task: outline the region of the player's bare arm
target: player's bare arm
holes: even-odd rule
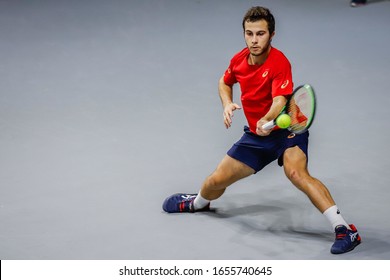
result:
[[[228,128],[230,127],[232,123],[233,111],[234,111],[241,108],[238,104],[234,103],[233,102],[233,91],[232,86],[226,85],[222,76],[219,81],[219,94],[223,108],[223,116],[225,127]]]
[[[283,96],[278,96],[274,98],[273,97],[273,102],[268,113],[257,122],[257,124],[256,133],[261,136],[266,136],[270,134],[272,130],[266,130],[262,128],[263,125],[268,122],[276,118],[279,114],[287,102],[287,98]]]

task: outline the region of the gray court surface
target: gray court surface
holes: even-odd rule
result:
[[[279,260],[288,259],[365,260],[390,259],[390,182],[389,134],[390,1],[370,1],[368,6],[350,9],[348,0],[278,0],[250,1],[215,0],[173,1],[78,0],[56,1],[0,0],[0,259],[14,260],[25,259],[94,259],[139,260],[162,259],[264,259]],[[283,51],[292,63],[295,85],[310,83],[317,89],[318,107],[315,123],[310,132],[309,171],[329,188],[346,220],[356,225],[362,237],[363,243],[350,253],[338,256],[328,253],[334,238],[327,220],[311,204],[308,199],[285,178],[283,171],[275,162],[261,172],[234,185],[218,200],[213,203],[214,213],[167,214],[162,211],[162,203],[167,196],[177,192],[197,193],[204,178],[211,173],[233,143],[241,137],[245,121],[242,111],[236,113],[232,129],[225,130],[216,84],[235,53],[245,47],[240,22],[247,9],[255,5],[269,6],[278,21],[273,45]],[[239,102],[239,87],[235,87],[235,100]]]

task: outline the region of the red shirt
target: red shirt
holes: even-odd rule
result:
[[[292,74],[291,69],[291,64],[282,52],[275,48],[271,47],[270,53],[265,62],[261,65],[249,65],[248,61],[249,51],[247,47],[235,55],[231,60],[229,67],[225,72],[224,79],[225,84],[232,86],[238,82],[241,90],[241,103],[251,131],[256,134],[256,124],[270,109],[274,97],[284,95],[290,95],[293,90]]]

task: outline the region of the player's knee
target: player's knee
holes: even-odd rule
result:
[[[303,176],[303,172],[295,168],[290,168],[286,170],[285,171],[286,175],[289,180],[295,184],[296,184],[302,181]]]

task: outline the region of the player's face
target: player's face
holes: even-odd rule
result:
[[[260,56],[267,52],[270,46],[271,40],[274,34],[270,34],[268,28],[268,23],[264,20],[260,20],[255,22],[245,22],[245,29],[244,33],[246,44],[252,56]]]

